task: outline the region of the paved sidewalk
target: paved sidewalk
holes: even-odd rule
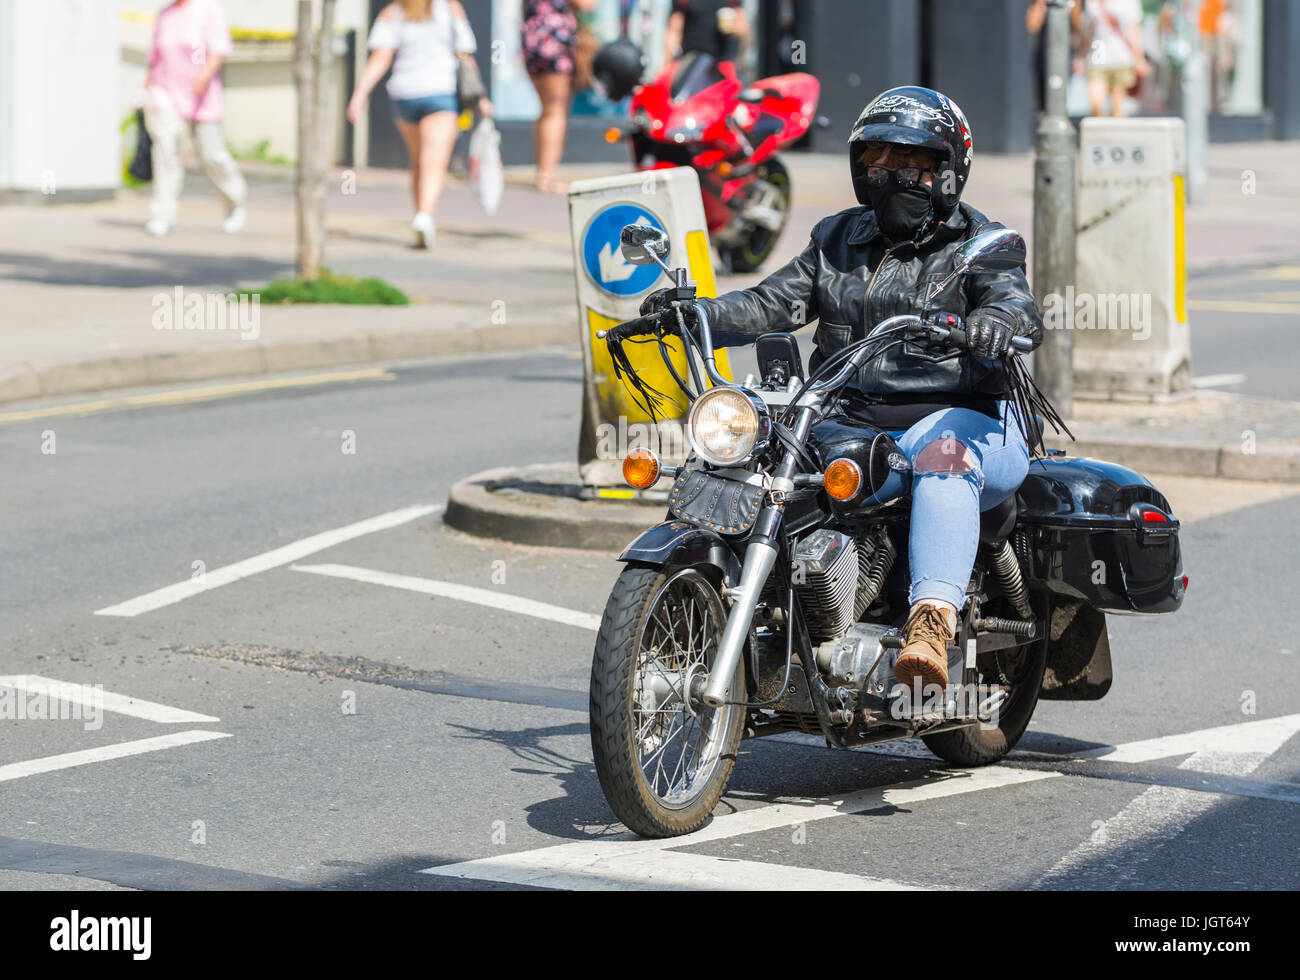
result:
[[[262,306],[256,338],[234,330],[159,330],[154,313],[176,290],[224,293],[292,275],[295,248],[291,170],[244,164],[250,184],[249,223],[243,235],[223,236],[219,201],[201,176],[189,174],[177,229],[164,240],[144,235],[148,191],[121,191],[115,200],[98,204],[0,207],[0,277],[5,315],[0,322],[0,402],[71,395],[108,389],[574,343],[577,337],[566,199],[531,190],[531,168],[510,168],[500,214],[484,217],[468,185],[453,179],[439,210],[439,243],[431,253],[408,249],[409,192],[404,172],[365,169],[356,173],[355,192],[340,175],[328,203],[327,266],[350,275],[382,277],[406,291],[415,301],[410,307]],[[1268,143],[1213,146],[1210,202],[1188,212],[1189,269],[1204,274],[1235,266],[1300,260],[1300,238],[1294,230],[1295,201],[1300,200],[1300,143]],[[815,220],[853,203],[841,155],[790,154],[795,201],[788,233],[778,247],[777,258],[795,253]],[[1028,235],[1032,230],[1032,157],[983,155],[977,158],[966,199]],[[1082,432],[1113,439],[1148,439],[1148,407],[1097,408],[1120,416],[1091,418],[1085,402],[1078,419]],[[1293,413],[1244,407],[1236,401],[1215,406],[1246,430],[1251,415],[1272,420],[1260,441],[1288,448],[1300,435]],[[619,171],[615,165],[570,165],[564,174],[573,179]],[[749,285],[757,276],[724,278],[722,289]],[[1242,173],[1253,169],[1256,194],[1243,194]],[[1271,478],[1297,478],[1295,465],[1286,461]],[[1160,433],[1167,443],[1182,440],[1175,426]],[[1208,476],[1208,454],[1193,473]],[[1239,434],[1216,441],[1216,448],[1240,439]],[[1188,418],[1187,410],[1173,408],[1172,418]]]

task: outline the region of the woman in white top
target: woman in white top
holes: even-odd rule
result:
[[[411,188],[416,210],[412,223],[417,248],[432,247],[435,236],[434,211],[442,191],[457,131],[457,58],[471,58],[476,50],[475,39],[460,0],[399,0],[382,9],[373,26],[368,43],[371,54],[347,109],[348,119],[355,124],[374,86],[392,66],[392,73],[386,86],[394,111],[395,123],[407,146],[411,164]],[[491,102],[484,97],[477,106],[483,115],[491,116]]]
[[[1076,5],[1071,12],[1076,21],[1081,21],[1082,32],[1087,42],[1087,77],[1091,115],[1102,116],[1109,96],[1112,116],[1126,116],[1126,102],[1129,91],[1140,77],[1145,78],[1151,71],[1143,51],[1142,40],[1143,9],[1139,0],[1087,0],[1082,6]]]

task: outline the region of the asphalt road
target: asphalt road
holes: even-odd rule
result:
[[[571,351],[403,367],[354,380],[197,403],[0,424],[0,596],[1,676],[34,675],[123,695],[97,729],[74,719],[0,716],[0,888],[283,887],[416,889],[719,884],[1005,888],[1300,888],[1300,702],[1291,587],[1300,497],[1242,507],[1230,487],[1183,532],[1190,597],[1175,617],[1111,619],[1116,687],[1097,703],[1043,702],[1021,746],[999,768],[954,771],[911,741],[845,754],[800,737],[745,742],[730,789],[709,828],[692,840],[629,846],[603,799],[593,771],[584,705],[593,629],[619,565],[607,554],[532,549],[466,537],[444,526],[436,510],[457,478],[490,467],[573,455],[581,363]],[[518,611],[518,597],[582,613],[566,622]],[[1067,760],[1109,745],[1127,747],[1119,759]],[[435,582],[435,596],[393,583]],[[356,523],[394,513],[386,530]]]

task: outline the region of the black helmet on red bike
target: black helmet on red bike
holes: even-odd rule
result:
[[[638,46],[626,37],[621,37],[601,47],[592,61],[592,76],[595,88],[606,98],[617,102],[631,94],[640,82],[646,66],[644,54]]]
[[[969,124],[958,105],[940,92],[918,86],[901,86],[883,92],[864,108],[849,136],[852,176],[856,197],[862,205],[873,204],[865,166],[859,161],[867,143],[876,142],[928,148],[935,152],[934,178],[930,193],[935,218],[945,220],[957,204],[966,185],[972,158],[972,140]]]

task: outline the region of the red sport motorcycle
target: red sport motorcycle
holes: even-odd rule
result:
[[[611,142],[627,138],[638,171],[688,166],[698,173],[708,229],[725,271],[753,272],[771,255],[788,217],[791,196],[790,175],[776,153],[801,139],[814,124],[826,125],[816,117],[821,83],[809,73],[793,73],[763,79],[746,88],[738,78],[733,64],[695,52],[665,66],[654,80],[633,90],[629,121],[606,134]]]

